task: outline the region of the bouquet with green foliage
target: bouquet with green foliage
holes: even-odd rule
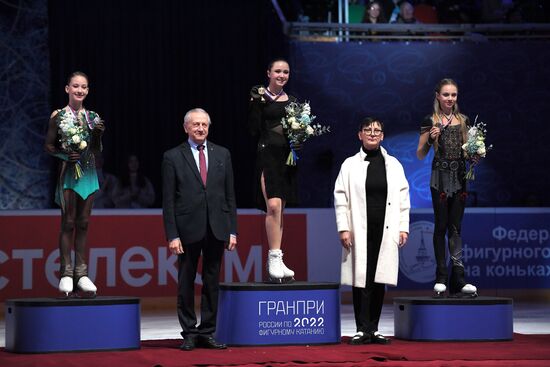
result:
[[[80,124],[74,114],[68,113],[64,109],[59,112],[59,119],[58,130],[60,137],[61,146],[64,151],[73,152],[82,152],[88,148],[88,144],[87,142],[89,135],[87,127]],[[79,179],[83,174],[80,162],[75,163],[74,178]]]

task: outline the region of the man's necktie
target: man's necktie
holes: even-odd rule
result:
[[[206,160],[205,156],[204,151],[205,146],[201,144],[201,145],[196,146],[199,151],[199,168],[201,177],[204,185],[206,185],[207,177],[207,169]]]

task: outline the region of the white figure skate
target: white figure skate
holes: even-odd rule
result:
[[[436,294],[435,295],[436,298],[440,298],[444,297],[445,293],[447,289],[446,285],[442,283],[435,283],[434,287],[433,289]]]
[[[283,254],[281,250],[269,250],[267,265],[268,276],[271,283],[276,283],[280,284],[289,283],[294,281],[294,272],[286,267],[282,260]]]
[[[95,298],[96,296],[97,288],[94,284],[87,276],[82,276],[79,280],[77,284],[77,287],[81,294],[81,297],[86,298]]]
[[[67,299],[72,292],[73,290],[73,278],[68,276],[65,276],[61,278],[59,283],[58,290],[63,293]]]

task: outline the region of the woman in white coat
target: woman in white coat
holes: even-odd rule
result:
[[[390,155],[379,145],[384,137],[382,121],[372,118],[365,118],[359,128],[358,136],[362,144],[361,151],[344,161],[335,184],[334,199],[337,227],[343,248],[342,254],[341,283],[352,287],[354,310],[357,333],[349,342],[354,345],[373,343],[389,344],[390,340],[378,333],[378,325],[384,298],[386,284],[396,286],[398,274],[399,248],[405,245],[408,237],[410,200],[409,195],[409,186],[402,166],[396,158]]]

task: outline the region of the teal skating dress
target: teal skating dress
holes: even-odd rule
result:
[[[77,114],[67,108],[58,111],[57,120],[59,140],[64,151],[68,147],[63,144],[67,139],[67,135],[62,132],[62,124],[67,122],[72,123],[77,120],[83,131],[80,135],[86,143],[86,149],[79,150],[81,157],[79,162],[81,175],[78,178],[76,164],[68,163],[66,154],[64,152],[56,155],[63,160],[61,168],[55,195],[55,201],[63,210],[65,205],[62,193],[67,189],[72,190],[84,200],[99,189],[99,184],[95,164],[95,158],[92,145],[92,136],[91,132],[95,123],[100,120],[99,115],[92,111],[82,110]],[[101,145],[96,149],[101,150]]]

